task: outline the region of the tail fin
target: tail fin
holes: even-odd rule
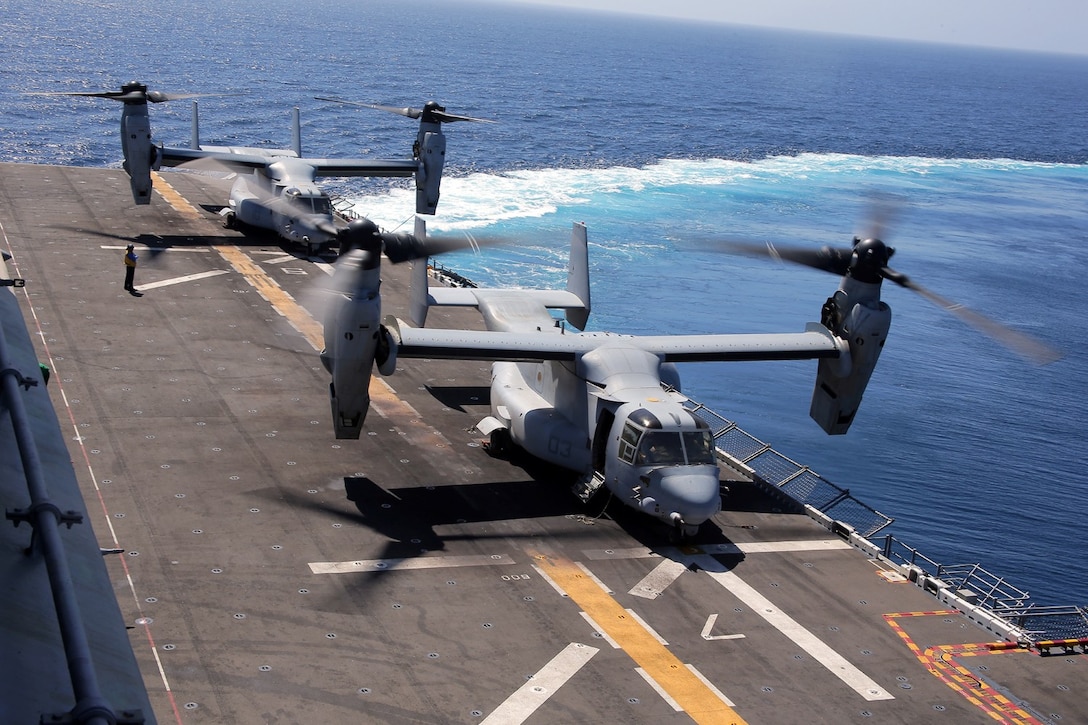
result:
[[[199,133],[198,101],[192,101],[191,118],[191,141],[190,148],[196,150],[200,150]]]
[[[587,230],[583,222],[573,224],[566,290],[519,289],[519,294],[525,299],[551,309],[564,309],[567,322],[581,330],[585,328],[590,312],[590,292],[588,262]],[[432,305],[478,307],[483,313],[483,307],[489,300],[500,308],[507,304],[498,300],[498,293],[505,297],[509,291],[472,287],[428,286],[428,281],[426,260],[411,261],[409,300],[410,321],[417,327],[423,327],[426,320],[428,307]],[[425,222],[416,216],[415,237],[425,239]]]
[[[568,268],[567,291],[576,296],[582,303],[582,308],[568,308],[566,312],[566,318],[568,322],[579,330],[584,330],[591,310],[588,262],[588,251],[587,230],[584,222],[575,222],[572,227],[570,256]]]
[[[428,280],[427,269],[429,260],[425,258],[410,261],[409,312],[411,323],[418,327],[424,327],[429,306],[428,293]],[[418,216],[415,218],[414,235],[419,240],[426,240],[426,222]]]
[[[300,111],[298,107],[294,107],[292,114],[292,149],[300,159],[302,157],[301,142],[300,117]]]

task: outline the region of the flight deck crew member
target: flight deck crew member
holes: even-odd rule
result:
[[[125,268],[125,278],[124,289],[135,295],[137,292],[134,287],[134,275],[138,259],[138,256],[134,253],[134,244],[129,244],[126,249],[126,253],[124,258]]]

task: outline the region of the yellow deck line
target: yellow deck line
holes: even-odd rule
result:
[[[319,352],[324,349],[323,327],[304,308],[255,262],[236,245],[214,245],[213,249],[238,273],[244,276],[248,283]],[[407,438],[415,444],[449,445],[448,440],[425,422],[414,408],[397,397],[395,392],[381,377],[373,376],[369,388],[373,409],[391,424],[400,428]],[[204,216],[159,174],[153,172],[154,182],[153,187],[172,208],[187,219],[200,219]]]
[[[741,717],[669,650],[643,625],[633,617],[590,576],[574,562],[553,555],[535,553],[539,568],[561,589],[615,642],[696,722],[735,725],[743,725],[747,722]]]
[[[190,220],[194,220],[202,218],[201,213],[167,182],[161,175],[156,172],[152,172],[153,184],[153,189],[173,208],[183,216]]]

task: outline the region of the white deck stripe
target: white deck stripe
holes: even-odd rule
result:
[[[516,725],[522,723],[534,714],[538,708],[584,666],[599,650],[593,647],[578,643],[571,643],[528,680],[482,721],[482,725]]]
[[[614,594],[614,590],[606,585],[591,571],[583,564],[580,562],[575,562],[575,565],[583,571],[585,575],[597,584],[603,590],[610,595]]]
[[[211,277],[227,274],[229,270],[211,270],[205,272],[197,273],[174,278],[147,283],[137,283],[137,289],[142,291],[145,290],[158,288],[194,281]]]
[[[263,260],[262,264],[278,264],[293,261],[300,261],[298,257],[294,255],[289,254]]]
[[[636,621],[660,644],[667,647],[669,643],[658,633],[636,612],[632,609],[626,607],[625,611]]]
[[[663,688],[641,667],[637,667],[635,670],[660,697],[676,712],[682,712],[683,708],[676,701],[673,697],[669,695],[667,691]]]
[[[771,541],[767,542],[744,542],[737,544],[725,544],[697,547],[697,553],[703,553],[717,555],[772,553],[843,550],[852,548],[849,543],[837,538],[832,539]],[[663,554],[673,558],[683,552],[679,549],[671,547],[658,551],[643,547],[625,549],[585,550],[583,553],[588,560],[600,560],[646,558],[660,558]]]
[[[621,645],[612,638],[589,614],[584,611],[580,611],[579,614],[590,626],[593,629],[594,633],[599,635],[614,649],[621,649]]]
[[[709,689],[714,693],[726,704],[730,707],[735,707],[735,703],[727,697],[694,666],[690,664],[685,664],[686,668],[690,671]]]
[[[849,543],[840,538],[815,540],[793,540],[758,542],[750,542],[735,544],[724,544],[700,547],[704,553],[714,555],[776,553],[847,550],[852,548]]]
[[[444,568],[479,566],[509,565],[515,563],[511,556],[497,555],[430,556],[335,562],[318,562],[308,563],[313,574],[330,574]]]
[[[669,559],[663,559],[657,566],[630,590],[629,594],[649,599],[655,599],[663,593],[667,587],[673,583],[679,576],[687,570],[687,566],[683,563]]]
[[[722,564],[708,554],[690,557],[698,565],[712,578],[770,624],[781,632],[848,686],[868,701],[896,699],[891,694],[791,617],[780,610],[769,600],[731,571],[726,570]]]
[[[733,634],[713,635],[711,634],[718,617],[717,613],[710,614],[701,632],[702,639],[709,641],[736,639],[742,639],[747,636],[743,634]]]
[[[591,560],[666,557],[645,577],[629,590],[629,594],[649,599],[656,599],[685,571],[690,560],[678,549],[664,549],[659,553],[643,548],[615,550],[600,550],[586,553]],[[741,543],[698,547],[699,552],[709,555],[783,553],[842,550],[852,548],[848,543],[840,539],[824,539]]]
[[[135,248],[147,251],[151,253],[170,252],[184,252],[207,253],[214,251],[208,247],[186,247],[182,246],[160,247],[134,243]],[[126,250],[128,245],[101,245],[100,248],[106,250]]]

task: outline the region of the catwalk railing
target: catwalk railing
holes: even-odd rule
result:
[[[5,516],[17,526],[24,521],[30,524],[32,532],[25,556],[39,556],[44,564],[53,598],[58,625],[67,661],[72,688],[76,701],[70,713],[43,714],[43,723],[48,717],[61,718],[70,715],[77,722],[89,725],[104,725],[122,722],[101,693],[88,639],[60,529],[62,525],[69,527],[82,521],[82,514],[74,511],[63,511],[50,499],[42,465],[23,398],[24,392],[39,384],[40,380],[21,373],[10,356],[4,331],[0,327],[0,413],[9,415],[15,440],[27,485],[30,503],[26,508],[8,508]],[[6,264],[0,260],[0,283],[4,286],[21,286],[21,280],[8,279]],[[138,714],[128,713],[123,722],[144,722]]]
[[[689,399],[684,407],[710,424],[716,445],[726,464],[735,467],[769,492],[797,506],[798,510],[810,506],[835,521],[846,525],[882,552],[884,558],[923,579],[926,588],[936,595],[939,590],[953,594],[966,605],[977,607],[1010,624],[1030,642],[1041,648],[1054,647],[1088,649],[1088,610],[1078,606],[1042,606],[1032,601],[1030,595],[976,564],[941,565],[891,535],[875,536],[895,520],[856,499],[848,490],[834,484],[808,468],[790,459],[701,403]]]
[[[858,533],[867,538],[872,536],[892,523],[894,519],[868,506],[851,495],[850,491],[834,484],[805,466],[798,464],[742,429],[734,422],[726,419],[704,405],[689,399],[685,407],[710,425],[717,448],[731,459],[743,465],[744,472],[771,490],[802,506],[809,505],[833,519],[849,525]]]

